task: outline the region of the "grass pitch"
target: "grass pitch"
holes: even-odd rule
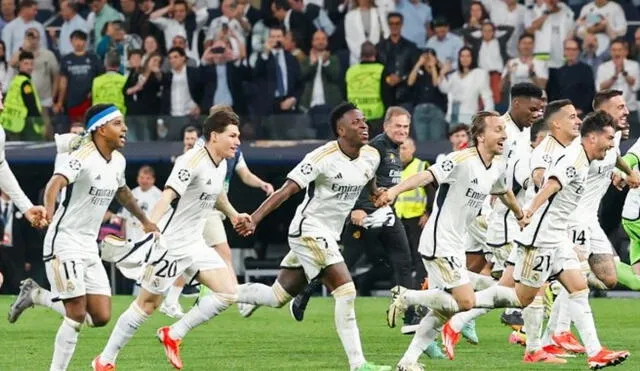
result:
[[[249,319],[241,318],[235,306],[213,320],[191,332],[183,342],[182,355],[186,370],[348,370],[348,364],[333,325],[333,301],[329,298],[312,298],[303,323],[294,322],[286,309],[261,308]],[[582,356],[572,359],[564,366],[522,364],[523,349],[507,343],[510,330],[498,322],[499,311],[494,311],[478,321],[477,328],[481,343],[475,346],[462,342],[458,346],[455,361],[441,360],[433,361],[424,356],[421,360],[429,370],[587,370],[586,359]],[[47,309],[39,307],[27,310],[16,324],[10,325],[4,318],[0,318],[0,371],[47,370],[52,355],[54,337],[61,320],[57,314]],[[633,355],[615,370],[640,370],[640,300],[622,299],[594,299],[592,304],[598,330],[602,344],[614,350],[628,349]],[[356,305],[358,322],[366,358],[374,363],[396,365],[412,337],[400,335],[399,329],[389,329],[385,322],[385,312],[388,300],[380,298],[358,298]],[[157,312],[138,332],[129,344],[120,353],[117,364],[118,370],[172,370],[155,336],[155,331],[158,327],[171,324],[173,320]],[[117,318],[131,301],[132,297],[113,297],[113,315],[108,327],[96,329],[83,328],[69,370],[88,370],[92,359],[102,350]],[[3,317],[12,301],[12,297],[0,296],[0,306]],[[183,300],[182,304],[186,310],[193,300]]]

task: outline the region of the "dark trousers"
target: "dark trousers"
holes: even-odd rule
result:
[[[343,255],[347,266],[351,269],[364,253],[369,256],[376,253],[370,249],[380,246],[386,255],[392,267],[396,284],[409,288],[414,288],[415,284],[412,275],[413,270],[410,250],[409,245],[403,224],[396,217],[396,221],[393,226],[367,229],[347,223],[342,240],[344,247]]]
[[[410,249],[413,267],[415,274],[415,280],[419,285],[427,275],[421,256],[418,251],[420,237],[422,232],[422,228],[420,228],[419,223],[420,217],[415,217],[417,218],[401,219],[403,225],[405,229]]]
[[[4,277],[4,282],[3,286],[0,290],[0,293],[9,294],[17,294],[19,291],[20,281],[25,278],[25,253],[23,249],[15,247],[0,246],[0,270]]]

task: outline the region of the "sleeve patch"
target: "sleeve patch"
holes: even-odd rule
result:
[[[26,94],[31,94],[33,93],[33,89],[30,84],[25,84],[23,88],[23,93]]]

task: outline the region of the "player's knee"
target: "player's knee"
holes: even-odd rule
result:
[[[456,300],[457,303],[460,311],[467,311],[473,309],[475,305],[475,298],[476,297],[472,296],[469,298],[460,298]]]
[[[162,296],[158,295],[143,295],[139,295],[136,301],[137,306],[147,315],[151,315],[159,306],[162,300]]]
[[[613,289],[617,284],[617,276],[614,272],[613,274],[600,275],[598,277],[603,284],[609,289]]]
[[[343,298],[350,300],[355,299],[356,295],[356,291],[355,286],[353,282],[349,282],[340,286],[331,292],[332,296],[336,299]]]
[[[110,319],[110,313],[100,313],[96,314],[87,314],[86,318],[85,319],[85,324],[89,326],[90,327],[103,327],[107,325],[109,323]]]
[[[82,323],[84,322],[87,315],[87,313],[86,309],[84,305],[66,305],[65,307],[66,317],[76,322]]]
[[[284,289],[282,285],[276,280],[272,286],[271,287],[274,296],[276,300],[276,304],[275,307],[279,308],[283,306],[289,302],[292,298],[292,295]]]
[[[218,300],[225,305],[226,305],[227,308],[233,304],[237,302],[238,297],[235,291],[234,289],[234,291],[230,293],[218,292],[213,293]]]
[[[528,306],[528,305],[532,303],[536,296],[536,291],[530,290],[518,290],[516,286],[516,294],[518,299],[520,303],[523,308]]]

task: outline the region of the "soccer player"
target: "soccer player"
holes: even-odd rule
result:
[[[595,160],[603,160],[606,154],[614,145],[615,125],[613,117],[603,111],[588,114],[580,129],[581,139],[579,143],[569,146],[544,175],[544,183],[529,205],[524,211],[526,217],[531,217],[531,222],[516,239],[518,246],[516,250],[517,259],[513,271],[516,289],[498,285],[476,293],[476,306],[490,308],[508,306],[516,307],[529,305],[545,282],[550,278],[556,277],[569,293],[569,308],[572,313],[575,325],[585,345],[589,368],[601,368],[616,365],[624,361],[630,354],[626,351],[611,351],[601,346],[597,334],[588,300],[589,291],[572,244],[567,233],[567,225],[570,215],[582,199],[591,162]]]
[[[209,116],[204,123],[205,146],[191,149],[177,159],[161,197],[151,213],[151,220],[158,221],[172,204],[174,208],[161,224],[164,242],[169,249],[162,259],[146,269],[141,280],[141,290],[137,298],[119,318],[103,351],[92,363],[94,370],[115,370],[115,361],[118,353],[159,305],[163,294],[180,275],[187,281],[194,278],[211,289],[212,293],[202,298],[177,322],[171,326],[158,329],[157,336],[163,345],[169,362],[177,369],[181,369],[183,364],[179,354],[181,341],[190,330],[214,317],[235,302],[236,288],[224,262],[214,249],[209,248],[204,241],[203,230],[206,219],[216,208],[222,211],[234,222],[250,217],[245,214],[238,214],[228,201],[223,184],[226,171],[226,159],[234,156],[239,144],[239,118],[233,112],[221,111]]]
[[[338,139],[327,143],[311,152],[289,173],[283,186],[273,194],[251,215],[252,225],[238,224],[236,228],[243,236],[252,233],[254,227],[286,200],[306,188],[305,200],[298,207],[289,229],[289,245],[291,250],[283,260],[276,282],[271,287],[257,283],[249,283],[238,286],[238,302],[275,307],[281,307],[302,291],[309,280],[318,277],[331,292],[335,300],[335,325],[352,370],[390,370],[389,366],[377,366],[366,361],[363,354],[354,308],[356,290],[337,243],[346,219],[364,187],[369,186],[375,189],[374,175],[381,159],[378,151],[368,145],[368,127],[362,112],[350,103],[342,103],[333,110],[330,117],[331,129]]]
[[[408,305],[424,305],[430,307],[439,307],[437,312],[431,311],[422,321],[407,351],[398,364],[400,370],[420,370],[417,360],[421,353],[434,339],[437,334],[436,330],[443,323],[442,318],[446,318],[460,309],[467,310],[474,307],[475,301],[473,289],[480,276],[469,272],[465,267],[465,237],[468,228],[475,218],[489,194],[496,194],[519,219],[525,217],[512,192],[506,185],[506,162],[501,156],[507,138],[504,120],[495,112],[481,112],[474,116],[471,129],[472,147],[448,155],[443,161],[389,189],[378,197],[377,206],[390,202],[401,192],[435,182],[439,185],[433,212],[435,216],[430,218],[422,234],[419,249],[429,276],[430,289],[420,291],[397,287],[392,290],[394,297],[387,315],[388,324],[394,328],[397,316],[406,310]]]
[[[107,325],[111,315],[110,287],[106,272],[100,259],[96,242],[104,214],[114,197],[140,221],[146,231],[157,231],[156,225],[150,221],[139,207],[130,189],[126,186],[124,172],[126,164],[124,157],[117,151],[125,145],[127,128],[122,113],[112,104],[98,104],[90,108],[86,115],[86,129],[91,138],[70,154],[66,163],[57,168],[45,190],[45,206],[50,223],[45,239],[43,253],[48,280],[52,288],[52,293],[42,289],[32,290],[22,289],[10,313],[17,317],[33,300],[31,291],[37,292],[39,302],[51,302],[53,298],[61,299],[63,305],[48,304],[63,315],[64,319],[56,335],[51,370],[66,370],[72,357],[83,322],[95,327]],[[66,186],[66,196],[54,214],[58,193]]]

